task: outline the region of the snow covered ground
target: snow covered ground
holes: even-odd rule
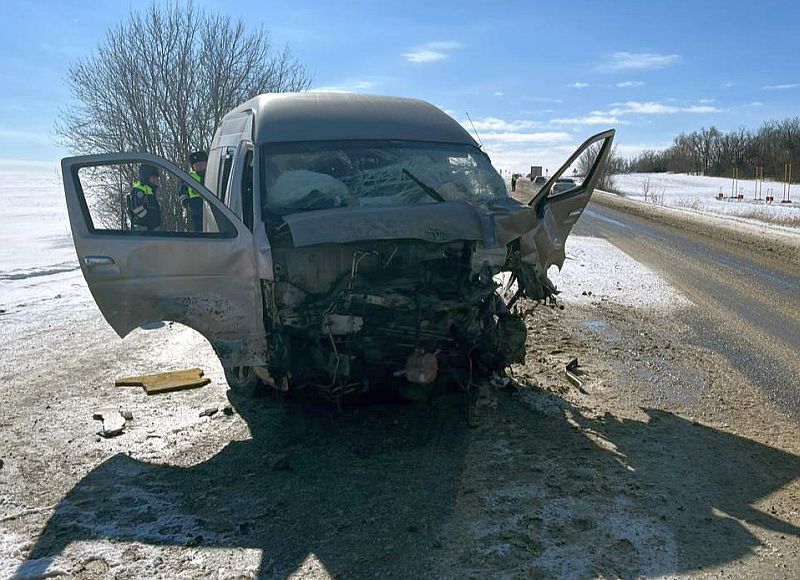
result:
[[[584,305],[605,301],[625,307],[649,310],[671,310],[689,306],[690,302],[655,272],[635,260],[605,239],[599,238],[570,235],[566,242],[566,258],[561,272],[553,265],[548,271],[548,275],[560,291],[559,299],[575,304]]]
[[[761,200],[755,200],[756,180],[738,179],[737,192],[745,195],[743,200],[731,200],[732,182],[731,178],[696,176],[666,173],[636,173],[614,175],[615,189],[630,198],[674,207],[686,208],[701,212],[727,215],[800,229],[800,185],[794,184],[790,191],[791,204],[780,203],[784,186],[780,182],[765,181],[761,188]],[[773,195],[776,201],[768,205],[763,199],[769,195]],[[724,194],[725,200],[715,199],[720,191]],[[649,193],[645,200],[645,190],[649,179]]]
[[[80,281],[80,273],[71,237],[62,184],[56,164],[48,165],[21,167],[0,166],[0,207],[4,208],[3,226],[0,230],[0,308],[10,314],[21,304],[27,305],[50,299],[72,287],[73,283]]]
[[[196,332],[176,324],[134,333],[120,341],[102,319],[83,280],[73,249],[61,185],[55,168],[0,168],[0,201],[8,212],[0,233],[0,403],[4,411],[0,440],[0,577],[105,577],[232,578],[271,576],[323,578],[327,563],[342,576],[404,575],[405,554],[431,556],[449,576],[517,577],[525,565],[537,576],[670,576],[692,572],[692,566],[736,566],[743,576],[764,577],[764,569],[796,563],[795,535],[759,532],[752,545],[767,546],[757,559],[749,556],[750,533],[733,525],[734,516],[717,517],[718,505],[736,515],[751,507],[705,484],[720,473],[746,473],[753,453],[769,466],[794,458],[733,435],[661,410],[645,421],[639,410],[657,405],[647,391],[625,391],[627,376],[641,386],[645,362],[682,378],[678,364],[685,358],[692,369],[718,368],[718,360],[691,359],[665,322],[689,302],[661,278],[604,239],[570,236],[563,272],[550,271],[568,308],[537,310],[529,383],[565,390],[564,358],[578,355],[589,370],[586,391],[561,398],[542,388],[526,394],[535,414],[487,399],[479,425],[462,444],[446,435],[453,425],[432,429],[427,407],[402,407],[390,422],[373,412],[316,415],[256,400],[232,416],[201,417],[198,411],[228,402],[222,370],[209,344]],[[148,397],[139,390],[113,388],[114,377],[193,366],[203,367],[213,383],[202,389]],[[98,437],[92,409],[117,404],[135,414],[124,435],[111,440]],[[682,532],[698,523],[726,530],[699,548]],[[753,476],[742,484],[747,502],[773,491],[770,478]],[[259,474],[265,456],[292,453],[291,470]],[[793,509],[794,487],[767,499],[783,513]],[[439,490],[452,511],[438,516],[429,490]],[[726,401],[737,392],[728,381],[713,380],[708,389],[724,388]],[[726,414],[711,417],[703,412],[705,422],[738,424]],[[767,408],[748,391],[743,399],[755,408]],[[447,468],[450,455],[463,472],[453,476]],[[425,485],[408,486],[410,471]],[[794,431],[784,430],[789,445],[798,440]],[[44,537],[39,556],[32,557],[33,546]],[[317,436],[316,423],[332,430]],[[698,409],[678,409],[691,418]],[[723,400],[713,390],[707,400]]]

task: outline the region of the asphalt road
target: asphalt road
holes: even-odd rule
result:
[[[591,203],[573,230],[574,234],[605,238],[637,260],[656,271],[693,302],[696,306],[680,313],[695,335],[689,340],[720,353],[739,371],[796,419],[800,419],[800,273],[794,268],[711,237],[694,235],[676,228]]]

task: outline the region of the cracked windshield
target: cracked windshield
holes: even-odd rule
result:
[[[266,206],[267,212],[282,214],[300,211],[347,207],[393,207],[461,200],[476,203],[484,203],[507,197],[505,184],[486,156],[474,147],[431,144],[399,144],[386,147],[371,143],[356,144],[339,142],[331,144],[309,143],[273,146],[265,150]]]

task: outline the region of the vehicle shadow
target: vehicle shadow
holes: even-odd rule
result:
[[[799,456],[656,409],[641,409],[641,419],[624,418],[580,408],[551,393],[524,386],[519,395],[498,398],[498,405],[473,439],[461,481],[468,481],[473,493],[461,496],[454,511],[457,519],[448,531],[455,538],[472,537],[470,542],[449,542],[447,570],[459,566],[474,576],[568,577],[572,578],[668,576],[736,562],[763,545],[763,532],[800,537],[800,528],[776,514],[794,512],[791,492],[776,506],[762,500],[800,477]],[[474,454],[482,458],[479,469]]]
[[[523,572],[572,577],[661,575],[725,564],[744,557],[760,544],[749,525],[799,537],[799,528],[753,505],[800,475],[800,457],[654,409],[645,410],[649,420],[625,420],[609,415],[591,418],[579,408],[551,394],[527,388],[520,394],[497,393],[493,411],[482,413],[478,429],[466,426],[464,397],[449,397],[427,406],[395,403],[364,405],[343,414],[325,405],[276,401],[228,391],[232,402],[251,427],[252,439],[231,443],[208,460],[188,468],[150,464],[116,454],[92,471],[63,498],[18,573],[19,577],[46,566],[72,543],[84,540],[108,540],[163,545],[261,549],[261,577],[287,577],[311,556],[335,577],[493,576]],[[531,392],[539,403],[530,406]]]
[[[450,395],[432,405],[409,404],[395,400],[350,405],[341,412],[326,402],[280,401],[269,395],[228,391],[229,400],[250,427],[252,439],[231,442],[210,459],[188,468],[142,462],[118,453],[87,474],[61,501],[17,575],[21,577],[43,570],[74,541],[105,540],[164,545],[257,549],[262,551],[261,577],[286,577],[311,557],[336,576],[357,577],[368,575],[418,576],[425,574],[426,554],[452,508],[469,430],[464,396]]]

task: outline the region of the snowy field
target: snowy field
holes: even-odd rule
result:
[[[691,209],[700,212],[728,215],[751,220],[776,224],[794,228],[800,228],[800,185],[794,184],[790,192],[791,204],[781,204],[783,186],[780,182],[764,181],[761,190],[761,201],[755,200],[756,181],[739,179],[736,192],[745,195],[743,200],[731,200],[732,182],[731,178],[698,176],[664,173],[633,173],[613,176],[616,190],[633,199],[646,201],[668,206]],[[770,205],[762,200],[769,195],[773,195],[776,201]],[[715,198],[721,190],[726,199],[720,200]],[[649,179],[649,193],[646,200],[645,195],[646,184]]]
[[[13,168],[0,165],[0,207],[4,208],[4,224],[0,231],[0,309],[9,315],[20,309],[51,299],[73,287],[75,282],[82,282],[71,237],[62,184],[56,164],[22,168]]]

